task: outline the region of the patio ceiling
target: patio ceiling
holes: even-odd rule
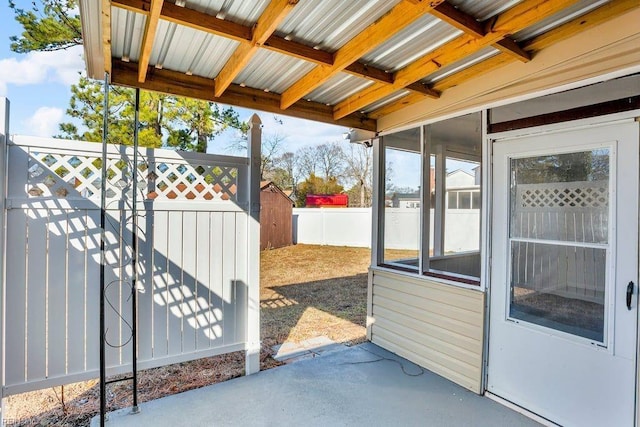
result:
[[[427,98],[437,102],[442,92],[484,73],[495,71],[507,63],[536,61],[536,53],[563,39],[640,6],[636,0],[342,0],[80,0],[88,76],[102,79],[104,71],[109,72],[112,84],[130,86],[363,129],[376,130],[376,119]]]

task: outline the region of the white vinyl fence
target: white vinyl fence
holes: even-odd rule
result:
[[[371,247],[371,208],[293,208],[293,239],[294,243],[338,246]]]
[[[138,165],[133,164],[133,149],[112,145],[108,147],[106,287],[106,314],[107,374],[131,371],[131,303],[133,223],[131,207],[132,191],[138,191],[137,241],[138,267],[137,285],[138,307],[138,368],[143,369],[238,350],[255,352],[259,344],[257,314],[259,304],[257,266],[259,253],[258,194],[249,159],[140,148]],[[99,376],[100,227],[101,144],[22,137],[15,137],[8,145],[9,168],[6,219],[7,225],[5,311],[5,360],[3,396]],[[138,182],[132,182],[133,167],[138,167]]]
[[[328,208],[324,209],[306,208],[294,208],[293,213],[293,223],[294,243],[340,246],[371,247],[371,208]],[[419,209],[405,208],[385,208],[385,249],[414,249],[419,247],[420,231],[420,216]],[[480,237],[479,222],[480,210],[452,210],[446,210],[445,225],[445,250],[458,252],[478,250]],[[430,236],[433,241],[433,221]],[[433,209],[430,214],[433,218]]]
[[[609,223],[609,181],[582,181],[536,184],[518,184],[511,222],[512,281],[520,288],[541,292],[552,293],[571,298],[600,303],[604,300],[606,280],[606,266]]]

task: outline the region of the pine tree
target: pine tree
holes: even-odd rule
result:
[[[170,146],[182,150],[205,152],[210,141],[228,127],[234,127],[246,132],[247,125],[241,122],[236,111],[230,107],[223,108],[211,102],[162,94],[153,92],[141,91],[140,102],[140,112],[139,145],[146,147]],[[61,50],[82,44],[80,17],[76,13],[78,5],[77,0],[41,0],[33,2],[31,10],[19,9],[14,2],[10,0],[8,5],[15,11],[15,18],[24,30],[19,36],[11,36],[11,50],[20,53]],[[103,82],[81,77],[78,83],[71,87],[72,94],[66,114],[80,123],[80,127],[72,122],[61,123],[59,137],[98,142],[102,140],[103,106]],[[118,144],[132,144],[134,123],[134,89],[112,86],[109,95],[108,130],[108,142]]]

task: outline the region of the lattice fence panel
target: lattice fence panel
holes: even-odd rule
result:
[[[599,209],[608,209],[609,201],[609,193],[608,182],[604,181],[595,181],[591,182],[575,182],[532,184],[522,184],[518,185],[516,207],[517,210],[555,210],[588,209],[588,210]]]
[[[139,155],[137,183],[133,183],[133,163],[131,153],[117,157],[109,156],[107,163],[107,184],[106,195],[108,200],[116,200],[131,199],[134,190],[138,192],[138,199],[205,200],[236,200],[238,171],[238,166],[192,161],[160,160],[151,160]],[[101,174],[101,157],[93,153],[81,153],[54,151],[49,152],[40,148],[29,150],[29,165],[26,191],[29,197],[67,198],[99,200],[102,183]]]
[[[197,165],[191,165],[163,162],[155,165],[155,168],[150,168],[148,162],[139,168],[144,169],[143,173],[147,182],[153,183],[153,190],[146,195],[151,199],[159,197],[165,197],[169,199],[231,200],[235,200],[237,189],[237,177],[238,171],[237,167],[225,166]]]

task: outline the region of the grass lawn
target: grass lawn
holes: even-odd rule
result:
[[[365,248],[298,245],[261,252],[261,336],[262,340],[261,367],[265,369],[280,365],[272,357],[271,346],[287,341],[300,341],[324,335],[337,342],[356,343],[365,340],[367,272],[370,261],[370,250]],[[88,425],[90,418],[99,412],[99,393],[97,380],[66,385],[63,390],[59,387],[7,397],[4,418],[8,425],[42,425],[73,426]],[[244,352],[228,354],[139,372],[139,403],[218,382],[242,375],[244,368]],[[108,385],[109,410],[131,406],[131,385],[129,381]]]
[[[337,342],[362,342],[365,338],[367,271],[370,260],[369,249],[323,246],[297,245],[271,251],[263,252],[261,259],[261,327],[263,344],[269,346],[286,341],[298,342],[309,338],[324,335]]]

